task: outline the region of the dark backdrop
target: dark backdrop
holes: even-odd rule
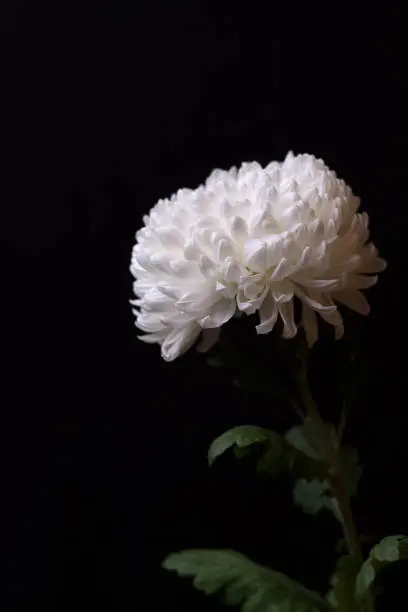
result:
[[[344,3],[322,7],[305,3],[236,4],[132,2],[22,2],[3,1],[1,5],[1,145],[2,323],[3,375],[2,442],[2,551],[5,557],[6,610],[71,610],[81,608],[118,610],[213,609],[216,605],[160,569],[160,561],[168,552],[190,546],[230,546],[318,587],[330,572],[324,554],[330,554],[337,534],[329,516],[316,523],[292,508],[285,484],[254,482],[250,475],[227,463],[208,471],[205,456],[209,442],[227,427],[247,422],[269,423],[268,408],[234,387],[192,355],[173,364],[162,363],[158,349],[137,342],[130,306],[131,282],[128,266],[134,234],[144,215],[158,198],[203,181],[213,167],[228,167],[246,160],[282,159],[288,149],[322,156],[360,195],[371,218],[373,236],[390,265],[371,295],[373,313],[365,324],[366,343],[379,371],[374,392],[367,389],[365,418],[356,419],[355,438],[371,467],[366,471],[356,508],[363,533],[378,535],[408,531],[406,488],[407,433],[405,280],[407,263],[405,165],[403,126],[404,43],[400,11],[392,5],[347,9]],[[394,611],[408,609],[400,602],[396,583]]]

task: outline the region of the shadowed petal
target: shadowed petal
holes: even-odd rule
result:
[[[262,304],[259,309],[260,323],[256,326],[256,330],[258,334],[266,334],[272,331],[277,319],[279,313],[278,306],[272,296],[270,291],[266,296]]]
[[[340,292],[335,292],[332,294],[334,299],[339,302],[345,304],[346,306],[362,315],[368,315],[370,311],[370,307],[368,302],[366,298],[361,291],[355,290],[346,291],[348,290]]]
[[[303,303],[302,308],[302,321],[303,325],[308,346],[310,348],[314,345],[318,338],[318,330],[317,317],[314,310],[306,303]]]

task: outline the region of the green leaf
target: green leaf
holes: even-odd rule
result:
[[[356,579],[356,594],[360,597],[365,596],[368,592],[374,581],[379,570],[393,562],[404,559],[408,559],[408,537],[402,535],[386,536],[376,545],[371,550],[368,558],[362,565]]]
[[[268,447],[259,460],[257,464],[257,471],[260,473],[265,473],[271,476],[278,476],[287,466],[286,457],[284,453],[284,441],[280,436]]]
[[[296,480],[293,490],[293,496],[294,502],[298,505],[308,514],[315,514],[324,509],[328,509],[334,512],[334,501],[331,495],[330,487],[327,481],[323,481],[316,478],[309,481],[303,478]]]
[[[332,501],[330,495],[330,487],[326,479],[328,465],[318,448],[313,429],[310,422],[306,421],[303,425],[292,427],[285,435],[285,440],[297,451],[294,457],[293,470],[297,476],[300,474],[305,477],[299,478],[295,483],[293,490],[293,496],[294,502],[298,505],[308,514],[315,514],[324,509],[332,509]]]
[[[307,419],[303,425],[296,426],[287,431],[284,437],[288,447],[287,451],[288,457],[289,469],[295,476],[304,477],[310,480],[316,478],[323,479],[327,476],[328,465],[322,454],[318,451],[314,433],[310,423]]]
[[[255,563],[243,555],[231,550],[191,549],[172,554],[164,560],[163,567],[168,570],[175,570],[179,575],[194,577],[194,586],[209,595],[215,594],[222,589],[225,603],[229,605],[241,605],[242,612],[309,612],[332,611],[333,607],[318,594],[309,590],[302,585],[292,580],[285,575]]]
[[[357,596],[361,597],[366,595],[374,581],[376,576],[376,572],[370,560],[366,560],[363,564],[360,570],[356,579],[356,588],[355,586]]]
[[[310,458],[317,460],[323,460],[323,457],[319,450],[312,427],[309,421],[306,420],[303,425],[296,426],[287,431],[284,438],[295,448],[301,451]]]
[[[363,612],[364,608],[361,602],[356,599],[355,594],[355,582],[357,574],[361,566],[361,562],[357,555],[344,555],[337,561],[336,570],[330,581],[332,587],[327,596],[327,600],[334,608],[340,612]]]
[[[256,443],[264,443],[268,442],[273,443],[280,438],[276,433],[257,426],[243,425],[231,429],[225,432],[213,441],[209,448],[208,455],[208,459],[210,466],[214,462],[216,458],[223,454],[227,450],[233,446],[240,448],[244,448]]]
[[[341,523],[342,519],[337,502],[332,495],[330,485],[325,476],[327,472],[322,475],[315,478],[301,478],[296,481],[293,491],[293,496],[295,503],[301,507],[307,514],[316,514],[320,511],[326,509],[330,510]],[[355,449],[345,448],[341,450],[341,459],[348,491],[351,496],[355,495],[357,491],[357,485],[362,472],[361,468],[358,464],[358,455]],[[312,468],[312,474],[314,469],[316,474],[318,474],[319,463],[315,461],[315,464]],[[326,464],[322,464],[321,470],[327,470]]]
[[[291,428],[285,435],[285,440],[297,451],[293,456],[292,470],[295,474],[302,477],[296,481],[293,492],[294,501],[307,513],[315,514],[324,509],[329,509],[341,523],[341,517],[336,500],[332,497],[330,485],[327,478],[328,465],[318,447],[314,430],[310,422],[306,420],[305,424]],[[357,451],[351,448],[342,448],[340,452],[340,457],[345,476],[348,491],[350,495],[355,495],[357,491],[357,485],[362,472]],[[326,425],[328,435],[332,434],[332,425]]]
[[[210,465],[229,448],[234,447],[234,453],[237,458],[241,458],[251,453],[253,445],[261,446],[261,455],[256,467],[258,472],[275,476],[284,470],[288,470],[297,476],[304,476],[311,479],[317,476],[321,478],[325,477],[327,473],[327,463],[322,461],[311,458],[308,450],[308,454],[294,445],[293,440],[300,438],[295,431],[299,428],[293,428],[293,436],[289,436],[290,442],[272,430],[267,430],[261,427],[245,425],[232,428],[213,441],[209,449],[208,458]]]

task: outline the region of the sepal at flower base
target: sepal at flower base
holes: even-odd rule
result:
[[[255,563],[240,553],[230,550],[191,549],[169,555],[162,564],[165,569],[175,571],[182,576],[190,576],[194,578],[194,586],[209,595],[222,591],[224,603],[228,605],[241,605],[242,612],[258,612],[262,610],[306,612],[332,611],[333,607],[318,594],[310,590],[281,573]]]

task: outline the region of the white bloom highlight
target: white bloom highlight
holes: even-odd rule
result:
[[[303,325],[310,347],[316,342],[318,335],[317,314],[335,328],[336,339],[343,335],[343,323],[336,301],[362,314],[369,313],[369,305],[362,291],[377,283],[377,274],[386,267],[374,245],[369,242],[368,215],[357,213],[360,201],[346,184],[320,160],[310,155],[294,155],[289,153],[283,163],[273,162],[263,169],[257,162],[242,164],[241,169],[214,170],[205,183],[195,190],[181,189],[169,199],[160,200],[144,219],[144,227],[137,232],[130,268],[135,280],[133,287],[137,299],[132,301],[137,326],[146,334],[140,338],[146,342],[160,344],[163,358],[171,361],[189,349],[203,331],[201,350],[207,350],[217,339],[219,328],[238,312],[259,314],[258,334],[268,334],[278,321],[282,321],[284,338],[294,338],[299,323]],[[302,302],[302,320],[297,324],[294,319],[294,297]]]

